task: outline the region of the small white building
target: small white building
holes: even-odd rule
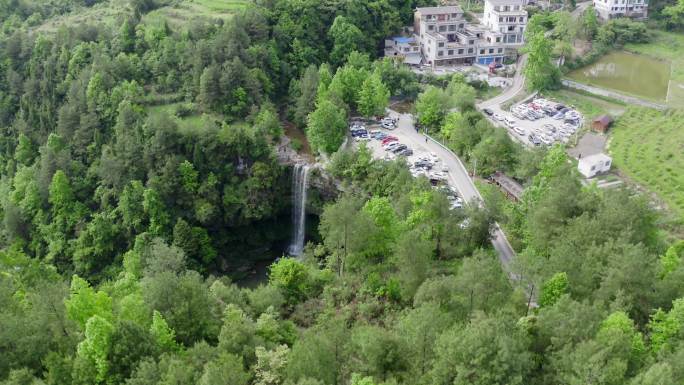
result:
[[[593,4],[598,17],[603,20],[607,20],[622,17],[628,17],[636,19],[643,19],[647,18],[648,12],[648,0],[593,0]]]
[[[610,170],[612,163],[612,159],[607,155],[603,153],[599,153],[579,159],[578,166],[578,171],[587,178],[592,178],[598,174],[606,172]]]

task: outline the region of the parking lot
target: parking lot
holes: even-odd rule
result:
[[[577,110],[559,103],[541,98],[537,98],[530,102],[514,105],[510,111],[505,111],[497,106],[482,109],[483,112],[495,125],[506,128],[512,137],[528,146],[549,146],[555,143],[569,143],[582,127],[583,117]]]
[[[372,152],[375,158],[380,159],[392,160],[398,157],[404,157],[411,173],[415,177],[425,176],[435,188],[444,192],[450,202],[452,209],[462,208],[465,201],[454,184],[450,180],[450,166],[434,153],[427,150],[424,144],[406,135],[402,135],[400,130],[395,130],[398,124],[398,118],[387,117],[378,124],[371,124],[358,121],[352,121],[349,126],[352,137],[357,145],[364,141]],[[404,116],[404,120],[410,119]]]

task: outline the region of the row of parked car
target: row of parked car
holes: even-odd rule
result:
[[[579,112],[559,103],[552,102],[542,98],[538,98],[533,101],[528,103],[518,105],[511,108],[512,114],[519,119],[528,119],[534,121],[546,117],[550,117],[556,120],[562,120],[567,123],[576,123],[580,121],[582,117]]]
[[[384,150],[388,152],[396,155],[405,157],[413,155],[413,150],[405,144],[399,142],[398,138],[396,136],[388,135],[379,131],[374,133],[376,139],[381,141],[381,144]]]

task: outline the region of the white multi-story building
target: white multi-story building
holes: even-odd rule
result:
[[[504,35],[498,32],[482,26],[470,24],[465,20],[462,9],[457,6],[443,6],[441,7],[427,7],[417,8],[414,14],[414,33],[415,41],[419,44],[424,63],[433,66],[469,63],[488,64],[495,62],[502,62],[505,52]]]
[[[594,0],[593,3],[595,10],[599,18],[606,20],[622,17],[629,17],[637,19],[646,19],[648,12],[648,0]]]
[[[502,42],[508,45],[522,45],[524,41],[524,34],[528,18],[527,10],[525,10],[526,0],[486,0],[484,6],[484,13],[481,21],[484,26],[495,32],[499,33],[503,36]]]

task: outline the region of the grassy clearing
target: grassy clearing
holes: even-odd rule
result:
[[[231,17],[237,11],[247,8],[252,4],[252,0],[186,0],[177,4],[163,7],[149,13],[142,19],[147,23],[154,23],[164,19],[173,25],[182,25],[194,19],[226,19]]]
[[[652,109],[631,107],[618,120],[612,130],[612,136],[609,147],[615,165],[630,178],[657,194],[675,215],[680,223],[684,220],[684,163],[684,111],[678,110],[673,110],[663,113]]]
[[[82,24],[95,24],[118,25],[120,19],[130,12],[127,0],[111,0],[107,2],[98,3],[91,7],[76,7],[69,13],[53,17],[48,19],[43,23],[34,29],[39,32],[53,33],[63,26],[72,26]]]
[[[173,103],[169,104],[148,107],[148,113],[153,114],[161,113],[165,112],[172,116],[177,123],[181,133],[186,134],[201,132],[207,128],[214,126],[214,122],[223,120],[220,116],[213,114],[196,113],[182,118],[175,115],[176,109],[181,103]]]
[[[646,44],[627,44],[624,48],[628,51],[645,55],[662,60],[667,60],[671,62],[671,73],[668,104],[677,107],[684,107],[684,34],[657,30],[652,30],[653,36],[652,41]]]

